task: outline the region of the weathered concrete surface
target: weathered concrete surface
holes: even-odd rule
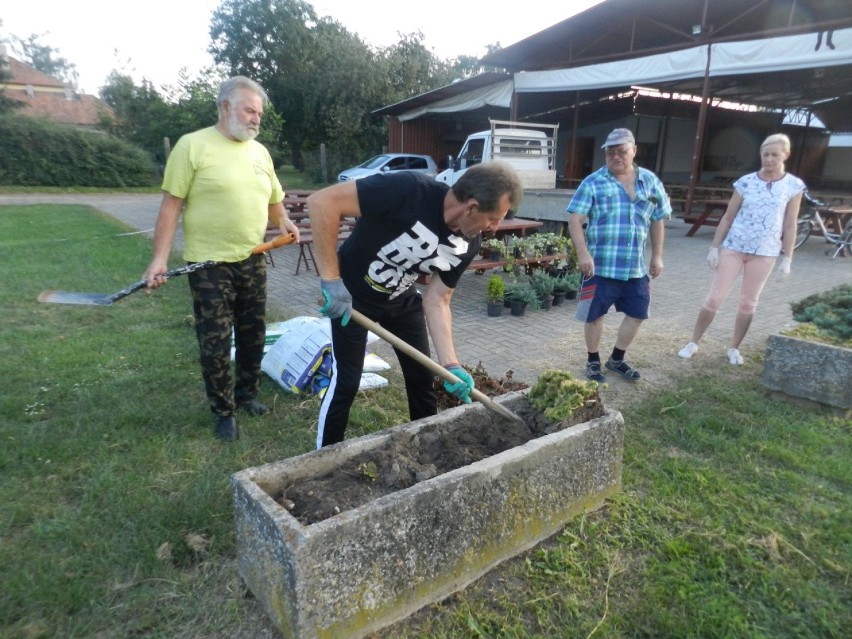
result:
[[[402,619],[422,607],[465,587],[502,561],[524,551],[561,529],[575,515],[594,508],[621,487],[624,420],[619,412],[610,410],[602,417],[528,442],[523,445],[436,477],[312,525],[304,526],[269,496],[293,481],[326,473],[362,452],[382,445],[392,433],[402,429],[415,433],[437,421],[482,420],[485,426],[493,417],[485,406],[475,404],[444,411],[438,415],[276,463],[240,471],[233,476],[239,573],[286,638],[300,639],[333,637],[355,639]],[[497,400],[511,408],[523,399],[523,391]]]
[[[572,197],[575,189],[525,189],[523,198],[517,212],[517,216],[523,218],[567,223],[568,215],[566,208]]]
[[[771,389],[781,391],[787,394],[846,409],[852,408],[852,349],[818,343],[781,335],[770,335],[767,343],[762,380],[764,385]]]

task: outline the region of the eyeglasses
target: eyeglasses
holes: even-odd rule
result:
[[[629,149],[614,149],[608,148],[604,150],[607,157],[612,157],[616,156],[621,157],[627,157],[629,154]]]

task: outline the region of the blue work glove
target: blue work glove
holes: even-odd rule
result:
[[[321,290],[326,303],[318,311],[323,315],[330,318],[341,318],[341,326],[345,326],[348,324],[352,310],[352,300],[351,295],[340,279],[329,280],[321,279]]]
[[[456,363],[446,366],[447,370],[457,377],[460,381],[456,383],[451,383],[445,380],[443,384],[444,389],[449,393],[453,395],[466,404],[471,403],[470,395],[474,388],[474,381],[472,377],[466,370]]]

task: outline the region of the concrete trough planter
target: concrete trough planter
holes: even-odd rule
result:
[[[852,371],[852,349],[819,343],[781,335],[771,335],[768,339],[762,379],[764,385],[773,390],[780,391],[791,396],[809,399],[821,403],[846,409],[852,408],[852,388],[849,371]]]
[[[310,477],[325,475],[363,453],[383,446],[396,431],[425,435],[437,425],[453,428],[476,419],[486,429],[497,417],[480,403],[447,410],[437,415],[286,460],[241,471],[232,476],[239,574],[286,638],[361,638],[461,589],[503,561],[518,554],[559,531],[572,517],[596,507],[621,488],[624,419],[618,411],[606,410],[603,416],[541,437],[460,468],[436,476],[324,520],[305,526],[272,497],[287,486]],[[527,404],[524,390],[496,400],[513,410]]]

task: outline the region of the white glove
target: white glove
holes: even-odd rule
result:
[[[718,267],[719,255],[718,248],[711,247],[708,252],[706,260],[710,268],[714,270]]]
[[[781,258],[781,261],[778,268],[778,274],[780,278],[786,278],[791,273],[791,268],[792,258],[785,256]]]

